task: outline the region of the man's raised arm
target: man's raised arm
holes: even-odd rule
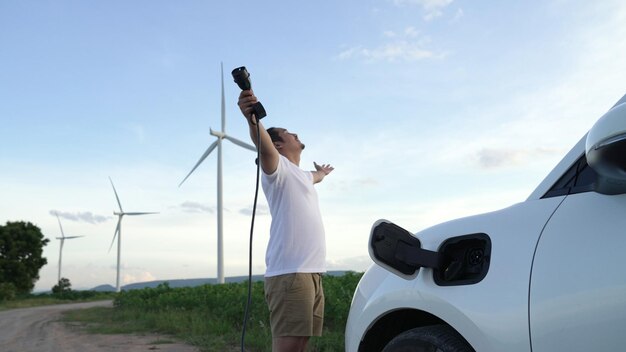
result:
[[[257,98],[251,90],[245,90],[240,93],[238,105],[242,113],[248,122],[250,135],[251,139],[257,148],[259,148],[259,144],[257,132],[257,123],[260,130],[260,143],[261,141],[260,157],[261,167],[266,174],[272,174],[277,168],[279,160],[279,154],[266,130],[260,120],[257,120],[253,113],[253,109],[252,107],[258,100]]]

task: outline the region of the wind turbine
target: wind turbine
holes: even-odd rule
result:
[[[140,215],[154,214],[158,214],[158,212],[124,212],[119,198],[112,180],[109,176],[109,179],[113,188],[117,202],[119,206],[120,212],[113,212],[113,214],[118,216],[118,221],[114,236],[109,249],[109,253],[117,237],[117,262],[116,285],[116,292],[120,292],[120,271],[121,249],[121,224],[123,216],[127,215],[131,216]]]
[[[256,147],[230,136],[225,133],[225,102],[224,87],[223,62],[221,65],[221,131],[210,130],[211,135],[218,138],[210,145],[192,169],[178,186],[180,187],[185,181],[207,157],[217,146],[217,153],[218,151],[217,162],[217,245],[218,257],[217,270],[218,272],[217,283],[224,283],[223,252],[223,207],[222,184],[222,140],[226,139],[235,144],[246,149],[256,152]]]
[[[58,213],[55,212],[60,228],[61,233],[61,237],[56,237],[56,239],[60,240],[60,250],[59,254],[58,273],[58,278],[57,282],[58,284],[61,280],[62,257],[62,253],[64,244],[64,241],[68,239],[73,239],[83,237],[85,236],[65,236],[64,233]]]

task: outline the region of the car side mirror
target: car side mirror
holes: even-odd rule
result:
[[[621,194],[626,193],[626,102],[615,106],[601,117],[592,127],[586,137],[586,157],[588,165],[597,172],[599,177],[596,186],[596,191],[605,194]]]

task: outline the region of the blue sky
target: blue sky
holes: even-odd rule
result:
[[[572,1],[353,0],[304,2],[288,1],[5,1],[0,3],[0,222],[24,220],[37,224],[51,241],[44,251],[49,264],[43,268],[36,289],[49,289],[56,281],[60,229],[52,212],[60,213],[66,235],[85,235],[65,243],[63,273],[77,289],[115,282],[115,250],[108,252],[117,220],[112,213],[117,207],[108,177],[114,180],[125,211],[157,211],[161,214],[123,219],[122,283],[160,279],[216,277],[216,155],[211,155],[180,189],[178,185],[213,139],[208,128],[220,129],[220,62],[225,63],[227,133],[248,142],[247,127],[235,104],[239,91],[228,74],[235,66],[248,66],[255,91],[268,111],[264,124],[286,127],[307,144],[300,166],[312,169],[313,161],[332,164],[337,169],[317,188],[326,227],[329,269],[365,270],[369,264],[367,240],[372,222],[386,218],[414,232],[449,219],[495,210],[524,200],[557,162],[608,108],[626,92],[626,71],[621,63],[626,54],[626,3],[618,0]],[[247,241],[254,187],[254,154],[224,142],[225,276],[244,275],[247,271]],[[253,272],[264,273],[264,255],[270,218],[263,198],[255,232]]]

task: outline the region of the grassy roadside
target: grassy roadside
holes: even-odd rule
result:
[[[74,291],[78,294],[66,295],[39,294],[22,297],[14,300],[0,301],[0,311],[11,309],[27,308],[40,306],[60,304],[87,302],[113,299],[116,295],[113,293],[106,293],[90,291]]]
[[[115,297],[114,308],[96,308],[70,311],[65,314],[64,320],[82,322],[87,326],[87,331],[94,333],[141,333],[150,332],[170,335],[196,346],[203,351],[237,351],[240,345],[243,315],[247,296],[247,283],[233,283],[221,285],[207,285],[190,288],[171,288],[167,285],[139,290],[125,291]],[[344,330],[351,299],[361,274],[348,273],[342,276],[325,276],[323,283],[326,297],[325,306],[325,320],[323,337],[311,339],[309,352],[332,352],[344,350]],[[263,352],[271,350],[271,334],[269,324],[269,313],[265,303],[262,282],[254,282],[253,286],[252,305],[246,336],[246,350],[252,352]]]

